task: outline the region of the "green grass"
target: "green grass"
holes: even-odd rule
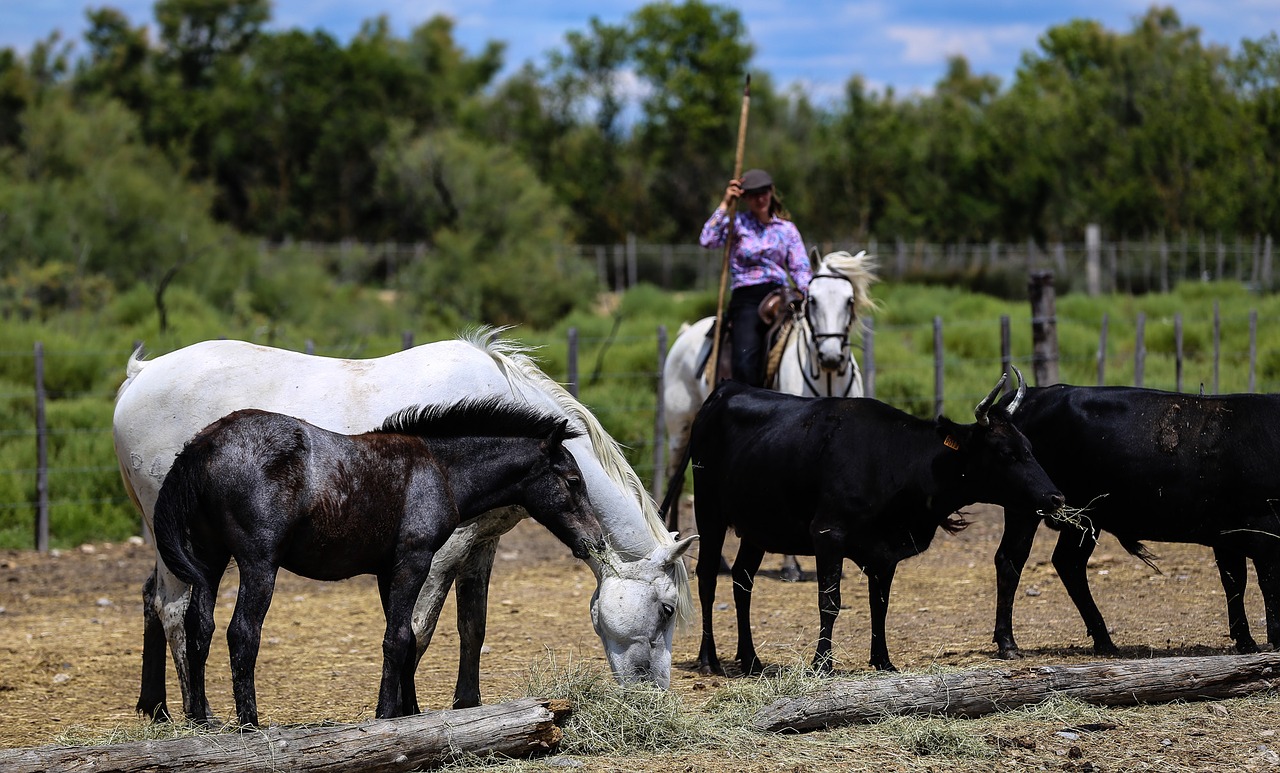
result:
[[[151,296],[142,288],[121,294],[102,307],[54,315],[42,321],[7,320],[0,334],[0,548],[30,548],[35,510],[34,343],[44,344],[50,458],[51,542],[57,548],[89,541],[118,540],[139,532],[138,520],[120,485],[109,433],[114,395],[135,342],[142,341],[153,356],[209,338],[230,337],[304,351],[310,341],[317,354],[347,357],[378,357],[400,349],[407,330],[417,344],[452,336],[467,326],[464,320],[443,321],[422,316],[405,301],[370,289],[350,286],[325,291],[323,302],[301,307],[296,317],[273,320],[256,301],[216,310],[190,289],[174,287],[167,300],[170,327],[160,333]],[[1134,384],[1137,314],[1146,314],[1144,386],[1172,390],[1177,386],[1174,318],[1182,316],[1182,391],[1213,390],[1216,369],[1219,392],[1247,391],[1250,377],[1249,312],[1257,314],[1255,389],[1260,392],[1280,391],[1280,296],[1255,294],[1237,282],[1183,283],[1167,295],[1085,297],[1074,293],[1056,299],[1060,381],[1081,384],[1097,384],[1099,332],[1104,315],[1109,319],[1104,378],[1106,384]],[[933,317],[943,318],[943,413],[963,422],[1000,375],[1000,317],[1010,318],[1013,361],[1031,378],[1031,310],[1028,302],[1014,302],[943,286],[880,284],[872,288],[883,307],[875,316],[875,397],[927,418],[935,411]],[[659,326],[666,326],[668,346],[683,324],[715,312],[715,292],[669,293],[644,285],[577,310],[549,329],[514,328],[507,334],[534,347],[539,364],[555,379],[568,379],[568,330],[577,330],[579,397],[626,448],[631,463],[646,482],[652,479]],[[1220,344],[1215,364],[1214,305],[1219,308]]]

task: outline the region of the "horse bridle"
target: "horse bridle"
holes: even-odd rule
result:
[[[806,293],[801,307],[810,346],[810,367],[811,373],[802,368],[801,371],[806,383],[815,394],[821,394],[816,381],[821,375],[821,366],[817,364],[818,360],[817,353],[820,344],[824,339],[835,338],[840,341],[841,352],[845,355],[845,368],[852,367],[852,359],[849,355],[850,344],[849,337],[849,330],[856,319],[856,310],[851,308],[850,323],[841,332],[818,333],[809,315],[809,303],[810,293]],[[840,274],[826,273],[818,273],[811,278],[810,285],[820,279],[834,279],[847,282],[853,292],[849,302],[852,308],[856,296],[856,286],[850,278]],[[846,386],[845,394],[839,396],[847,396],[852,387],[853,379],[851,378]],[[844,376],[844,368],[836,374]]]

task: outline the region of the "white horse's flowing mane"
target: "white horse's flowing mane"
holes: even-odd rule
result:
[[[826,254],[821,260],[815,274],[828,273],[840,275],[850,280],[855,290],[855,313],[859,315],[880,309],[880,304],[869,296],[869,285],[879,280],[876,272],[879,266],[875,258],[867,254],[865,250],[854,255],[846,251],[838,251]]]
[[[660,545],[669,546],[675,544],[675,539],[658,516],[657,506],[639,478],[627,461],[619,443],[607,433],[597,418],[563,386],[545,374],[535,363],[529,353],[531,348],[515,341],[500,339],[499,335],[507,329],[483,326],[460,334],[459,338],[491,356],[510,383],[526,385],[547,394],[565,414],[584,429],[598,460],[608,476],[623,490],[630,493],[638,504],[653,539]],[[685,625],[693,620],[693,609],[687,569],[682,559],[672,562],[678,592],[677,617]]]

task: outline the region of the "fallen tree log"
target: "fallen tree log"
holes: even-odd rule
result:
[[[394,773],[436,767],[462,753],[526,757],[555,752],[563,735],[557,724],[567,713],[567,703],[528,698],[507,703],[354,724],[275,728],[239,733],[231,732],[86,747],[51,746],[0,751],[0,769],[8,773],[44,773],[48,771],[92,771],[96,773],[162,773],[168,771],[218,771],[222,773],[273,771],[301,771]]]
[[[1280,687],[1280,653],[1169,658],[1104,662],[1075,665],[988,669],[945,674],[891,676],[834,681],[807,695],[779,700],[758,711],[752,725],[760,731],[802,731],[880,720],[892,715],[921,714],[972,717],[1036,704],[1058,694],[1098,705],[1116,706],[1184,700],[1223,699]]]

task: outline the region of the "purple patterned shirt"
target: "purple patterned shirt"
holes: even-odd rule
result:
[[[787,285],[788,270],[798,289],[807,292],[812,272],[802,239],[796,226],[790,221],[774,217],[770,223],[762,223],[750,212],[737,212],[735,219],[736,230],[730,258],[730,289],[761,284]],[[727,210],[717,208],[703,227],[699,243],[705,248],[724,247],[728,229]]]

